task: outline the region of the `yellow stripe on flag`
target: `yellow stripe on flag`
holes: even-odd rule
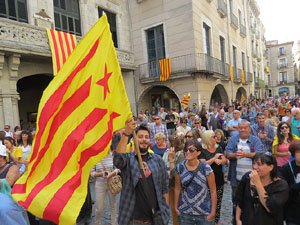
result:
[[[233,80],[233,67],[234,66],[230,65],[230,80]]]
[[[14,186],[12,192],[13,198],[21,205],[34,215],[52,221],[57,224],[71,225],[75,223],[86,197],[89,174],[95,164],[105,157],[109,151],[113,132],[124,127],[126,120],[132,116],[119,65],[113,43],[106,15],[104,14],[76,47],[44,92],[39,105],[36,133],[27,170]]]
[[[169,77],[171,73],[171,68],[170,59],[168,58],[164,59],[159,60],[160,67],[161,73],[160,77],[160,81],[166,81]]]
[[[242,70],[242,74],[241,81],[243,83],[245,83],[245,75],[244,70]]]
[[[190,93],[187,94],[189,95],[184,95],[184,97],[182,101],[181,100],[181,104],[185,107],[187,107],[190,99]]]

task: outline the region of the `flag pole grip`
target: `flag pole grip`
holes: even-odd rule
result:
[[[144,166],[142,160],[142,158],[140,152],[138,141],[136,134],[135,130],[134,132],[133,130],[133,139],[136,153],[138,157],[138,161],[139,163],[140,169],[144,171]]]

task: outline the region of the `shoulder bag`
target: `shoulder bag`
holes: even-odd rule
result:
[[[118,172],[112,172],[115,174],[113,175],[109,178],[108,177],[107,183],[111,192],[115,195],[119,193],[122,189],[122,180],[121,176],[116,173]],[[105,172],[106,170],[106,169],[103,163],[100,161],[101,164],[104,170]]]

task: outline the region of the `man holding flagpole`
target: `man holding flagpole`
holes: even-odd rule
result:
[[[168,177],[164,162],[160,156],[148,153],[148,148],[150,144],[150,133],[147,127],[143,126],[139,126],[136,131],[140,152],[144,167],[144,177],[140,172],[138,158],[136,152],[130,153],[126,153],[126,146],[129,138],[136,128],[136,123],[133,119],[129,119],[126,123],[125,128],[118,146],[114,155],[114,164],[121,172],[123,187],[121,193],[119,208],[119,214],[118,223],[123,225],[154,224],[154,218],[153,214],[156,212],[160,212],[163,224],[168,224],[170,217],[170,213],[168,203],[169,196],[168,195],[169,190],[168,185]],[[150,188],[144,189],[145,185]]]

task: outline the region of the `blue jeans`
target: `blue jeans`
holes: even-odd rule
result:
[[[214,224],[214,220],[210,221],[210,222],[206,220],[206,216],[191,215],[183,214],[181,213],[178,217],[179,224],[182,225],[212,225]]]

